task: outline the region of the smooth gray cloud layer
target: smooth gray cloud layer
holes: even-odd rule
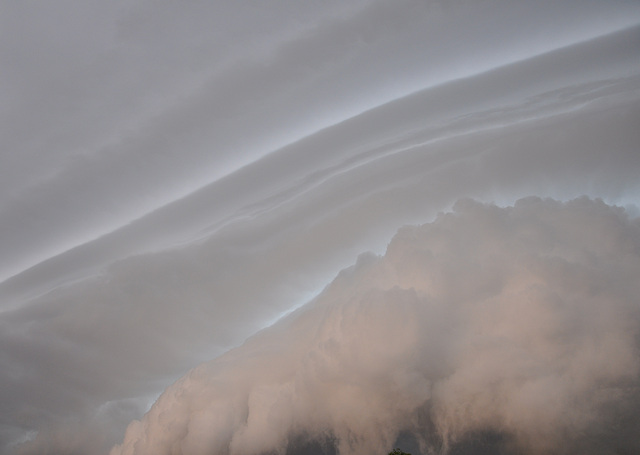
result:
[[[465,196],[506,206],[528,194],[566,200],[585,194],[626,207],[637,217],[640,204],[640,5],[634,1],[362,1],[344,2],[147,2],[1,2],[0,15],[0,270],[0,453],[105,453],[122,439],[128,422],[140,418],[163,389],[191,368],[223,353],[314,296],[363,251],[382,253],[399,226],[427,222]]]

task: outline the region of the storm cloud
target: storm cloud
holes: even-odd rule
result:
[[[545,451],[565,436],[576,450],[636,450],[625,434],[637,427],[630,409],[636,402],[637,218],[640,204],[640,5],[634,1],[437,1],[223,2],[109,1],[3,2],[0,17],[0,313],[0,454],[104,454],[121,442],[123,453],[196,453],[218,447],[222,453],[307,450],[384,453],[399,437],[416,451],[463,451],[475,444]],[[611,435],[620,428],[620,447]]]
[[[363,255],[354,266],[343,271],[316,299],[218,359],[194,369],[165,391],[142,421],[130,425],[123,445],[111,451],[111,455],[186,453],[190,454],[225,453],[236,454],[291,453],[290,442],[300,437],[333,442],[341,454],[386,453],[402,433],[414,436],[423,453],[440,453],[463,443],[468,435],[492,432],[501,437],[497,441],[519,453],[631,453],[638,450],[639,358],[640,309],[638,305],[640,264],[640,222],[629,219],[624,210],[584,198],[565,203],[528,197],[505,209],[464,199],[429,225],[401,228],[382,257]],[[472,446],[462,453],[479,453]]]

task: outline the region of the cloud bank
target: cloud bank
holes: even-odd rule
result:
[[[640,309],[638,305],[640,266],[640,221],[628,217],[624,210],[582,197],[565,203],[528,197],[507,208],[462,199],[452,213],[442,214],[432,223],[401,228],[382,257],[363,255],[354,266],[341,272],[316,299],[226,354],[189,372],[164,392],[143,420],[130,424],[123,444],[111,450],[111,455],[296,453],[295,446],[302,439],[334,444],[340,454],[386,453],[402,435],[412,435],[423,453],[449,453],[469,445],[466,453],[484,453],[482,449],[507,450],[499,453],[632,453],[637,450],[640,356]]]
[[[319,294],[338,272],[367,250],[380,255],[400,226],[428,223],[463,197],[507,207],[528,195],[565,201],[586,195],[639,217],[640,197],[640,4],[632,0],[458,0],[450,1],[398,0],[221,2],[124,0],[2,3],[0,18],[0,245],[0,455],[105,454],[122,439],[129,422],[140,419],[165,389],[194,367],[218,357]],[[465,433],[462,443],[435,430],[434,448],[448,441],[453,452],[463,450],[469,437],[490,443],[514,431],[448,430],[449,434]],[[331,450],[337,437],[328,432],[324,440],[288,433],[290,445],[310,451]],[[409,429],[399,439],[419,445]],[[430,409],[420,420],[435,426]]]

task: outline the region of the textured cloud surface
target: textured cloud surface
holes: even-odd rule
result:
[[[457,203],[454,212],[439,216],[433,223],[400,229],[383,257],[363,256],[354,267],[345,270],[312,302],[216,360],[196,368],[168,389],[141,422],[130,424],[124,444],[110,454],[248,454],[296,452],[291,445],[301,438],[332,442],[342,454],[386,453],[402,433],[412,435],[425,453],[458,447],[471,437],[493,432],[493,450],[510,448],[518,453],[632,453],[637,451],[640,358],[638,338],[640,331],[640,222],[630,221],[623,210],[584,198],[565,203],[533,198],[519,200],[514,207],[500,208],[467,200]]]
[[[587,212],[618,212],[605,206],[623,207],[631,219],[640,215],[640,4],[634,0],[368,0],[308,2],[277,0],[254,2],[113,0],[2,3],[0,11],[0,454],[105,454],[123,439],[128,423],[141,419],[162,392],[191,369],[214,358],[247,360],[243,350],[227,352],[313,298],[362,253],[382,254],[400,226],[426,224],[464,198],[505,207],[528,195],[565,201],[588,195]],[[518,383],[487,423],[489,431],[460,418],[450,397],[473,394],[462,377],[441,386],[424,409],[426,385],[413,374],[398,380],[419,411],[412,412],[398,400],[399,421],[371,440],[378,452],[403,427],[400,439],[420,443],[411,433],[413,419],[434,426],[432,445],[448,443],[462,451],[470,434],[478,430],[479,439],[527,442],[549,432],[539,421],[557,422],[565,409],[575,409],[575,427],[565,427],[567,434],[595,428],[587,416],[612,404],[614,425],[629,427],[629,421],[600,388],[598,403],[581,401],[585,391],[616,378],[611,393],[622,390],[636,360],[631,350],[628,371],[610,369],[602,381],[575,383],[564,390],[551,363],[548,394],[556,393],[557,414],[546,408],[526,426],[513,406],[529,407]],[[278,432],[262,440],[260,425],[237,429],[243,405],[212,427],[193,413],[189,438],[166,434],[194,447],[229,427],[230,434],[213,440],[244,452],[259,444],[279,448],[287,437],[301,447],[316,434],[299,434],[286,423],[293,418],[309,432],[321,431],[327,451],[346,428],[328,417],[347,419],[329,402],[319,403],[317,428],[286,405],[286,392],[269,393],[268,376],[276,389],[285,383],[265,366],[265,376],[238,380],[238,391],[215,391],[208,386],[216,375],[242,376],[233,360],[227,373],[220,360],[199,380],[208,393],[247,399],[250,386],[267,387],[249,399],[270,409],[283,394]],[[562,343],[581,346],[581,324],[611,323],[610,344],[594,344],[584,363],[597,366],[597,352],[624,354],[630,328],[616,326],[624,298],[620,294],[608,317],[568,314],[556,324],[577,324]],[[259,354],[270,343],[293,345],[310,352],[311,334],[303,330],[286,333],[286,321],[247,344],[269,364],[283,363],[300,375],[302,353],[273,348],[274,354]],[[434,346],[427,354],[448,360],[442,372],[427,371],[430,385],[438,374],[476,375],[493,388],[472,357],[467,364],[439,345],[455,335],[439,323],[415,342]],[[332,374],[361,374],[376,383],[375,357],[390,358],[399,348],[384,336],[365,353],[352,354],[353,367],[332,366]],[[472,282],[451,287],[451,298],[498,270],[467,271],[461,249],[458,272]],[[427,296],[398,291],[397,299],[419,323]],[[383,318],[393,292],[383,285],[371,299],[380,303],[370,325]],[[175,403],[185,411],[161,414],[165,422],[182,422],[196,388]],[[622,290],[634,268],[620,257],[618,282],[607,276],[602,280]],[[444,311],[437,314],[463,331],[472,326]],[[347,404],[361,394],[346,387],[335,400]],[[469,243],[496,234],[470,228]],[[455,405],[482,407],[483,394]],[[566,247],[578,255],[581,229]],[[466,311],[474,315],[468,295],[455,303]],[[308,377],[308,394],[321,384],[322,377]],[[317,314],[317,302],[296,314]],[[422,360],[398,357],[409,368]],[[512,348],[500,348],[507,359],[515,355]],[[458,343],[474,335],[459,332]],[[506,247],[496,240],[496,255]],[[576,263],[596,267],[583,257]],[[626,287],[630,301],[639,297]]]

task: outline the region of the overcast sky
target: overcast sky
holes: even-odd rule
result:
[[[196,366],[217,358],[298,307],[301,311],[264,332],[268,362],[288,361],[283,384],[311,374],[302,354],[286,350],[297,343],[309,352],[329,339],[295,337],[321,321],[299,322],[318,313],[316,306],[346,304],[338,313],[357,310],[359,294],[347,280],[305,307],[345,268],[369,258],[396,278],[370,278],[385,283],[380,305],[393,300],[390,288],[415,289],[403,322],[449,316],[420,310],[428,285],[402,278],[426,272],[421,262],[414,271],[399,269],[397,257],[381,256],[400,227],[435,222],[425,236],[448,229],[446,246],[460,241],[460,227],[441,220],[460,198],[495,204],[473,211],[468,202],[456,206],[464,223],[482,223],[529,195],[564,202],[587,195],[572,206],[549,201],[514,208],[525,232],[541,232],[511,255],[496,246],[496,254],[513,265],[548,245],[549,228],[568,240],[566,255],[588,250],[601,237],[627,246],[591,252],[602,261],[603,292],[616,312],[595,328],[617,335],[619,362],[633,365],[639,354],[624,320],[637,321],[628,301],[640,301],[631,271],[638,270],[640,193],[640,3],[633,0],[470,0],[236,1],[0,1],[0,454],[104,454],[125,439],[126,426],[142,417],[165,389]],[[229,395],[244,401],[271,373],[245,361],[258,341],[195,370],[205,378],[184,392],[186,403],[168,421],[185,422],[200,394],[211,397],[217,378],[257,377]],[[284,422],[268,441],[239,418],[239,430],[205,419],[200,422],[216,440],[183,441],[183,452],[280,450],[293,429]],[[142,424],[132,424],[122,454],[167,453],[182,435],[153,429],[153,420],[182,389],[173,385]],[[450,398],[469,369],[457,356],[451,381],[440,386],[442,411],[432,421],[461,434],[476,427],[458,422]],[[350,412],[327,407],[329,437],[344,440],[356,432]],[[483,245],[497,245],[515,231],[490,225],[467,235]],[[597,323],[586,316],[584,328],[568,330],[568,342],[578,353],[585,344],[584,329]],[[450,334],[441,338],[408,340],[401,356],[426,344],[442,346]],[[132,449],[144,432],[135,425],[151,428],[145,440],[167,435],[155,448]],[[465,341],[484,327],[447,319]],[[386,444],[411,425],[396,419],[379,444]],[[617,219],[596,232],[583,232],[591,213],[596,219]],[[518,276],[492,269],[486,280],[518,283]],[[358,344],[355,357],[386,355],[374,342],[368,350]],[[451,280],[467,280],[473,273],[463,270],[455,276],[429,269],[429,273]],[[580,319],[581,309],[571,307],[567,314],[544,316],[555,320]],[[342,444],[341,454],[388,448]],[[600,369],[602,362],[584,351],[585,363],[574,368]],[[507,309],[503,293],[481,318]],[[407,380],[406,387],[417,392],[404,400],[425,401],[419,384]],[[226,403],[199,411],[232,415],[234,407]],[[468,255],[481,265],[487,251],[474,244]],[[463,264],[466,258],[456,250],[443,253],[443,260]],[[418,368],[434,384],[441,373],[418,362]],[[594,378],[575,394],[575,401],[602,383]],[[635,256],[618,265],[609,256],[635,250]],[[299,420],[314,407],[279,413]],[[612,383],[638,373],[612,369]],[[353,330],[371,339],[364,322],[353,320]],[[381,407],[374,409],[409,414],[412,406]],[[547,285],[561,296],[574,296],[574,290]],[[523,434],[524,422],[498,429]],[[561,381],[550,380],[558,394],[569,393]],[[310,420],[303,430],[311,434],[322,424]],[[628,297],[608,293],[614,281]],[[549,212],[554,220],[536,223],[538,215]],[[375,382],[365,364],[358,374]],[[561,412],[546,417],[552,423],[567,416]],[[456,305],[467,312],[468,293]],[[380,433],[365,425],[360,436]],[[424,248],[406,241],[406,250]],[[505,315],[502,325],[518,324]],[[591,264],[580,255],[575,264]]]

